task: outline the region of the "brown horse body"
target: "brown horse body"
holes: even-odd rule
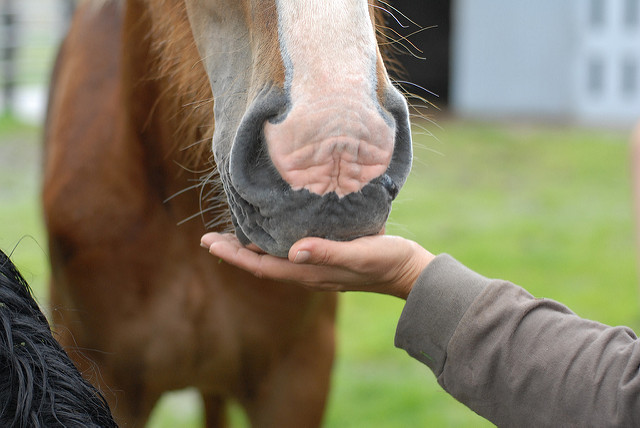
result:
[[[334,294],[313,294],[294,286],[262,281],[213,260],[198,244],[205,228],[199,219],[175,225],[200,210],[200,193],[197,189],[166,199],[193,184],[194,177],[175,161],[185,161],[176,148],[176,132],[195,132],[184,127],[185,115],[203,115],[209,120],[194,125],[196,135],[188,136],[192,142],[205,138],[213,122],[210,104],[196,111],[192,108],[175,109],[176,103],[189,104],[173,98],[171,77],[149,76],[149,65],[158,60],[150,55],[149,23],[131,1],[125,17],[123,8],[111,2],[96,10],[91,5],[78,11],[56,66],[47,130],[44,202],[52,262],[52,303],[54,325],[77,364],[103,389],[118,420],[128,426],[142,426],[162,392],[195,385],[203,394],[208,426],[219,426],[228,396],[241,402],[255,426],[315,426],[321,420],[333,357]],[[193,91],[193,103],[209,98]],[[206,169],[204,161],[192,168]],[[92,362],[99,369],[91,374]]]
[[[260,280],[214,260],[197,243],[207,230],[233,230],[244,243],[253,242],[272,254],[284,255],[294,240],[311,235],[343,240],[378,232],[384,225],[394,198],[410,169],[411,151],[406,102],[388,79],[374,32],[375,5],[363,0],[104,0],[80,6],[56,63],[47,120],[43,202],[50,243],[53,322],[62,342],[84,373],[103,389],[118,422],[127,426],[142,426],[163,392],[193,386],[203,394],[208,427],[224,425],[226,400],[239,401],[254,426],[309,427],[320,425],[327,395],[334,352],[335,294],[314,294],[296,286]],[[218,170],[211,171],[211,140]]]

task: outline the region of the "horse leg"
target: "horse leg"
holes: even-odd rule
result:
[[[148,391],[142,380],[133,374],[123,381],[122,376],[114,376],[112,367],[101,359],[101,355],[88,350],[82,350],[82,345],[76,342],[71,343],[66,340],[59,340],[76,366],[86,379],[102,392],[109,405],[113,416],[118,425],[124,427],[144,427],[153,409],[161,394]]]
[[[97,350],[96,341],[88,338],[93,336],[88,334],[84,328],[84,324],[79,316],[83,311],[64,309],[74,306],[66,303],[59,292],[60,287],[55,287],[55,280],[51,279],[50,296],[52,329],[55,333],[56,338],[68,354],[81,374],[101,392],[109,404],[111,412],[120,427],[144,427],[152,411],[162,392],[150,389],[142,375],[145,371],[144,367],[136,366],[129,357],[123,360],[114,353]]]
[[[296,345],[270,370],[256,387],[251,397],[241,399],[241,404],[245,409],[253,427],[260,428],[292,428],[303,427],[308,428],[317,427],[321,425],[328,395],[334,354],[333,320],[327,320],[322,332],[309,334]]]
[[[161,396],[161,392],[151,391],[140,376],[136,375],[133,370],[126,370],[128,374],[123,376],[121,372],[116,374],[113,366],[108,362],[95,360],[89,361],[93,356],[71,352],[70,356],[75,360],[77,365],[82,365],[82,361],[89,362],[94,366],[90,381],[100,389],[107,400],[114,418],[120,427],[144,428],[154,407]]]
[[[205,424],[206,428],[224,428],[228,426],[227,413],[227,407],[225,399],[219,395],[211,394],[201,393],[203,398],[205,415]]]
[[[128,381],[122,390],[116,385],[113,389],[118,392],[112,395],[113,400],[108,400],[117,423],[122,427],[127,427],[144,428],[156,403],[160,399],[160,394],[150,394],[143,391],[144,385],[134,386]]]

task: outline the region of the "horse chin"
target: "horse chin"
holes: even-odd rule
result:
[[[300,239],[311,236],[340,241],[350,240],[363,236],[377,234],[383,229],[389,214],[393,198],[397,192],[397,187],[386,175],[377,178],[368,184],[359,192],[352,193],[340,198],[333,192],[323,195],[314,194],[306,190],[286,190],[277,196],[272,194],[269,204],[256,206],[241,197],[235,189],[231,190],[230,203],[233,221],[238,239],[245,245],[253,243],[266,252],[281,257],[287,257],[290,247]]]

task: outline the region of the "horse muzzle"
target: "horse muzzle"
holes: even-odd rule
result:
[[[372,168],[358,168],[356,159],[356,168],[349,169],[350,181],[361,185],[340,186],[341,180],[337,178],[333,187],[324,185],[319,187],[315,184],[326,178],[303,173],[293,177],[311,177],[306,182],[293,180],[283,172],[282,162],[273,161],[274,141],[269,139],[269,128],[285,122],[293,110],[287,93],[275,86],[268,86],[260,93],[247,110],[240,123],[229,154],[218,159],[218,168],[226,191],[237,236],[243,244],[253,243],[270,254],[286,257],[291,246],[300,239],[311,236],[342,241],[379,233],[383,228],[389,215],[392,203],[406,179],[410,170],[412,154],[407,104],[401,94],[393,87],[386,88],[378,115],[393,132],[389,158],[382,169],[378,169],[374,177],[352,176],[361,170],[371,174]],[[354,156],[340,151],[340,147],[349,147],[354,137],[350,135],[340,136],[330,128],[328,137],[343,144],[332,143],[333,155],[325,158],[340,161],[341,156]],[[303,165],[312,162],[322,152],[313,143],[303,149],[311,156],[299,160]],[[319,145],[328,139],[321,136]],[[317,136],[319,131],[308,134]]]

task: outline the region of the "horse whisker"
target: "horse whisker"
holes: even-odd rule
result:
[[[183,189],[176,192],[162,201],[164,202],[162,203],[166,203],[178,196],[185,193],[186,192],[197,188],[201,186],[202,184],[203,183],[198,183],[191,186],[189,186]]]
[[[420,25],[416,23],[416,22],[412,20],[406,15],[398,9],[387,2],[383,0],[376,0],[380,3],[384,5],[388,8],[394,11],[399,14],[405,19],[415,26],[420,27]]]
[[[389,10],[375,4],[369,4],[373,7],[376,8],[385,12],[395,20],[397,24],[401,26],[403,28],[408,28],[408,26],[401,23],[397,17]]]

